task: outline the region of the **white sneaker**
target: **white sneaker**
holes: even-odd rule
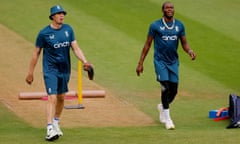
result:
[[[48,141],[53,141],[58,139],[59,137],[57,133],[54,129],[53,130],[52,128],[48,130],[47,133],[46,137],[44,138]]]
[[[63,132],[62,132],[58,123],[53,123],[53,128],[56,132],[58,136],[63,136]]]
[[[169,130],[174,130],[175,128],[175,127],[172,120],[167,120],[165,124],[166,129]]]
[[[166,119],[163,111],[163,105],[162,104],[158,104],[157,107],[157,108],[159,112],[159,117],[160,123],[166,123]]]

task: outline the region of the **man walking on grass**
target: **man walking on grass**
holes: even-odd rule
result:
[[[74,35],[74,32],[70,25],[66,24],[63,24],[64,18],[67,13],[60,5],[55,5],[50,10],[50,14],[49,18],[51,21],[50,25],[47,26],[40,31],[37,37],[36,42],[36,46],[33,52],[28,74],[26,78],[26,82],[30,85],[33,81],[34,76],[33,75],[35,66],[39,58],[41,52],[43,49],[43,74],[44,78],[45,86],[48,96],[48,100],[46,108],[47,120],[47,134],[45,138],[48,141],[53,141],[59,138],[59,136],[64,135],[59,126],[59,121],[64,105],[64,101],[65,93],[68,92],[68,84],[70,77],[70,72],[71,68],[70,61],[70,47],[78,59],[83,62],[85,70],[92,65],[87,61],[82,51],[79,47]]]
[[[170,105],[173,101],[177,93],[178,89],[179,72],[178,71],[179,63],[177,50],[179,41],[180,40],[182,47],[186,53],[190,56],[193,61],[196,57],[195,53],[191,50],[186,38],[184,26],[181,21],[174,18],[174,5],[170,2],[166,2],[162,4],[162,9],[163,17],[160,19],[155,21],[150,25],[147,39],[142,50],[141,54],[136,70],[138,77],[143,71],[143,64],[144,60],[147,55],[150,48],[153,40],[154,40],[154,61],[155,71],[157,79],[161,86],[161,103],[157,107],[160,112],[160,122],[165,124],[166,129],[170,130],[176,128],[170,116]]]

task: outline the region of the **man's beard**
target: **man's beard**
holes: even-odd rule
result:
[[[171,20],[173,17],[173,15],[169,16],[168,15],[164,15],[167,19]]]

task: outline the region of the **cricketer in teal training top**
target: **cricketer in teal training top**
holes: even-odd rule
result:
[[[25,81],[30,85],[33,81],[33,76],[35,65],[36,65],[43,48],[43,73],[45,85],[48,96],[48,100],[46,109],[47,117],[47,134],[45,138],[48,141],[54,141],[64,134],[63,133],[60,128],[59,124],[59,120],[64,106],[64,101],[65,93],[68,92],[68,84],[70,76],[71,69],[70,54],[70,47],[78,59],[83,62],[85,68],[91,66],[91,65],[86,59],[82,51],[79,47],[74,35],[74,32],[70,25],[63,23],[65,16],[68,13],[59,5],[54,5],[50,10],[50,14],[49,18],[51,21],[50,25],[47,26],[40,31],[37,37],[36,42],[36,47],[34,50],[30,64],[29,71]]]
[[[46,90],[49,95],[52,94],[63,93],[68,91],[67,87],[67,83],[69,80],[71,64],[70,63],[70,48],[71,44],[75,39],[74,34],[72,28],[68,25],[63,23],[60,29],[54,29],[49,25],[42,30],[40,32],[37,38],[36,42],[36,46],[39,48],[44,48],[43,51],[43,70],[46,88]],[[64,87],[59,88],[57,84],[57,79],[61,77],[63,83],[66,82],[66,84],[63,84]]]
[[[176,95],[178,90],[178,85],[179,75],[178,69],[179,63],[177,50],[179,41],[181,42],[182,47],[184,51],[188,53],[193,61],[196,57],[195,53],[191,50],[188,43],[186,39],[184,25],[178,20],[174,18],[174,5],[170,2],[165,2],[162,6],[163,17],[160,19],[152,23],[149,28],[148,36],[141,54],[136,70],[138,77],[143,71],[143,64],[145,57],[146,57],[151,46],[152,41],[154,40],[154,64],[157,81],[161,83],[161,103],[157,105],[160,112],[160,122],[165,124],[166,129],[176,129],[170,116],[170,110],[169,105],[174,99]]]

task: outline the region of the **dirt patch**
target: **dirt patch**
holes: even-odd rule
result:
[[[24,80],[27,73],[32,51],[35,46],[12,31],[0,24],[0,46],[1,50],[0,57],[0,63],[1,67],[0,72],[0,79],[1,83],[0,88],[0,102],[13,111],[18,116],[35,127],[45,127],[46,120],[45,111],[45,106],[46,102],[41,100],[19,100],[18,97],[19,92],[40,92],[44,91],[44,86],[42,77],[41,60],[38,63],[35,72],[34,83],[30,86],[26,84]],[[119,99],[106,89],[91,81],[90,81],[85,77],[83,77],[83,90],[106,90],[106,98],[84,99],[83,102],[85,109],[81,110],[80,109],[68,110],[64,109],[61,121],[62,127],[75,127],[79,126],[84,127],[97,127],[120,126],[135,126],[154,125],[155,123],[153,119],[137,109],[132,105],[124,101]],[[70,90],[77,90],[77,73],[73,70],[69,86]],[[66,100],[64,105],[77,105],[77,100]]]

